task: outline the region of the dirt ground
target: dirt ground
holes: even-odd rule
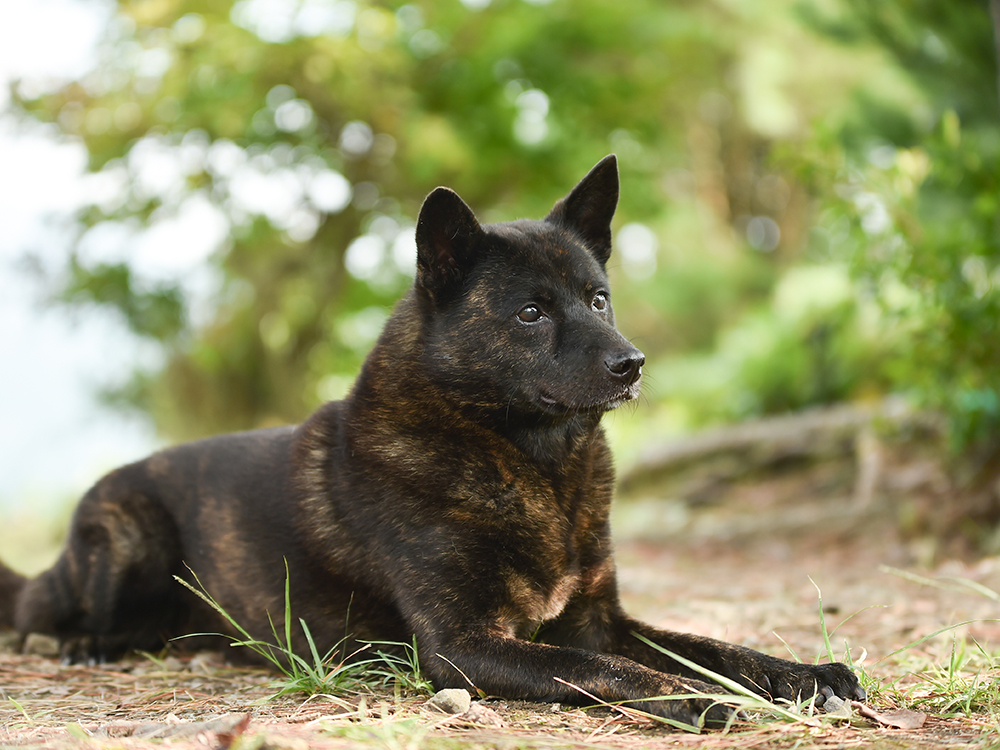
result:
[[[956,644],[978,643],[991,655],[1000,651],[1000,605],[974,586],[1000,592],[1000,558],[957,559],[928,550],[927,541],[899,534],[897,513],[883,503],[874,509],[857,506],[849,495],[812,492],[816,478],[747,483],[715,505],[696,508],[672,500],[634,498],[621,504],[616,516],[621,593],[627,609],[651,623],[737,642],[774,654],[788,655],[785,644],[805,661],[823,652],[817,586],[838,659],[847,648],[880,685],[875,703],[886,709],[928,692],[927,670],[934,664],[948,664]],[[996,715],[929,710],[925,725],[911,731],[881,726],[864,719],[810,726],[773,722],[742,725],[729,734],[689,735],[623,718],[604,707],[590,710],[488,699],[479,715],[447,716],[425,705],[428,697],[381,693],[335,697],[288,697],[267,701],[272,673],[226,667],[217,656],[204,654],[159,662],[142,657],[100,667],[61,667],[55,659],[6,651],[0,653],[0,747],[245,748],[475,748],[858,747],[991,747],[1000,741]],[[959,626],[894,656],[896,650],[951,625]],[[1000,676],[989,659],[980,679],[995,682]]]

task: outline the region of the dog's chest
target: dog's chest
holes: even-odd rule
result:
[[[575,574],[567,574],[561,578],[543,599],[540,610],[535,617],[540,623],[558,617],[563,611],[579,584],[579,576]]]
[[[500,619],[502,627],[515,637],[530,637],[540,625],[561,615],[580,584],[580,575],[573,572],[561,575],[552,582],[543,583],[521,575],[512,574],[507,578],[508,599],[500,609]]]

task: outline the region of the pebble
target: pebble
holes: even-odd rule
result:
[[[160,666],[163,671],[172,672],[184,671],[185,667],[184,663],[178,658],[174,656],[168,656],[161,662]]]
[[[822,707],[825,713],[835,718],[843,718],[848,719],[852,718],[852,711],[849,702],[843,700],[836,696],[827,697]]]
[[[484,726],[499,728],[506,726],[501,717],[496,711],[489,707],[477,702],[472,704],[468,710],[463,714],[463,718],[472,723]]]
[[[446,713],[453,714],[463,714],[468,711],[471,705],[471,695],[464,689],[444,689],[439,691],[428,701],[428,705],[432,706]]]
[[[60,644],[57,638],[41,634],[31,633],[26,637],[23,649],[23,653],[39,656],[52,658],[60,656]]]
[[[224,666],[224,662],[218,653],[213,651],[200,651],[193,656],[188,663],[187,667],[190,671],[195,672],[211,673],[216,670]]]
[[[826,698],[823,704],[823,707],[827,713],[831,713],[840,709],[843,705],[845,701],[834,695]]]

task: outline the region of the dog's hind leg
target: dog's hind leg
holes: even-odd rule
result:
[[[59,637],[64,660],[96,662],[116,658],[130,648],[159,649],[184,616],[183,601],[179,599],[180,588],[170,577],[181,566],[176,524],[147,486],[138,485],[128,471],[120,470],[102,479],[82,500],[74,516],[65,549],[53,567],[27,583],[19,595],[15,612],[15,628],[23,633],[38,632]]]

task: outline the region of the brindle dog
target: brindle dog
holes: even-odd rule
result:
[[[773,698],[865,698],[856,676],[843,664],[799,664],[705,637],[660,630],[630,618],[619,604],[609,522],[614,470],[599,420],[603,413],[638,397],[644,355],[617,331],[605,267],[612,249],[611,224],[620,190],[616,160],[609,155],[542,219],[482,225],[455,192],[439,187],[425,199],[417,226],[417,274],[411,291],[400,301],[346,399],[326,404],[301,425],[217,437],[172,448],[108,474],[86,494],[75,513],[65,550],[52,568],[29,582],[5,570],[0,578],[0,618],[20,630],[57,635],[69,660],[113,658],[129,648],[154,649],[170,638],[194,632],[229,632],[228,625],[172,578],[197,579],[244,628],[263,640],[270,635],[269,617],[282,622],[287,562],[293,617],[304,619],[322,649],[344,639],[343,654],[364,640],[408,642],[415,636],[423,667],[438,688],[474,686],[492,696],[571,703],[586,699],[567,682],[605,701],[623,701],[652,713],[690,723],[724,721],[733,710],[712,700],[720,689],[637,636]],[[649,698],[703,692],[677,701]],[[307,654],[301,634],[294,647]]]

